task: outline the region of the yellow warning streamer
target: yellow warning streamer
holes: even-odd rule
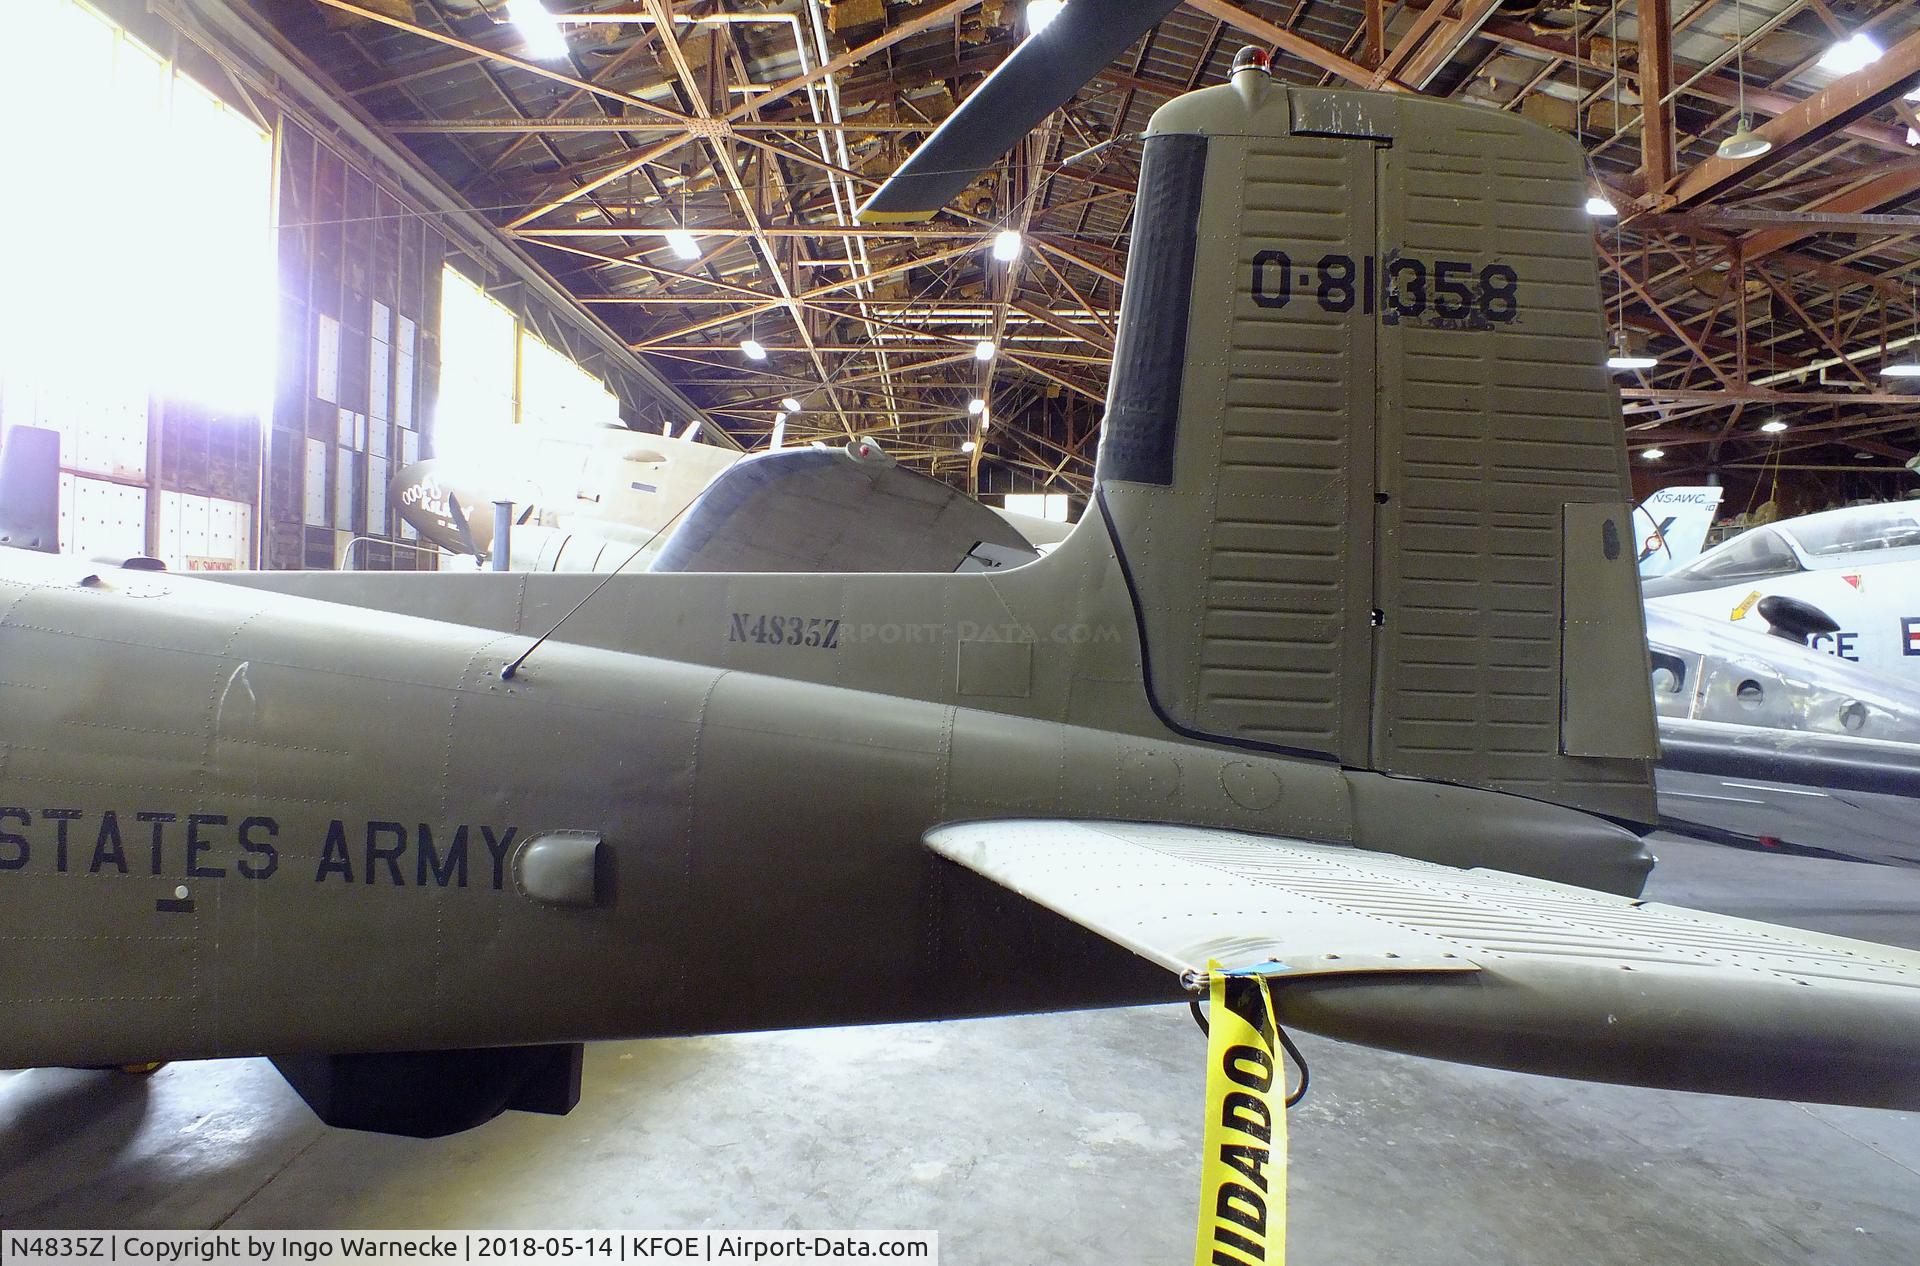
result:
[[[1206,1119],[1195,1266],[1258,1266],[1285,1260],[1286,1130],[1286,1085],[1276,1039],[1277,1029],[1268,982],[1262,975],[1229,976],[1211,961]]]

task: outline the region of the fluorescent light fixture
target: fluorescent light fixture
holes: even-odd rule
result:
[[[1752,129],[1749,120],[1742,118],[1736,130],[1717,146],[1715,155],[1724,160],[1741,160],[1764,155],[1772,149],[1772,143]]]
[[[777,450],[783,448],[784,444],[787,415],[786,411],[776,413],[769,444],[769,450]]]
[[[980,429],[983,434],[990,429],[990,416],[984,412],[980,416]]]
[[[965,440],[960,447],[960,451],[964,454],[970,454],[976,451],[977,446],[974,440]]]
[[[664,235],[666,242],[676,256],[683,260],[697,260],[701,252],[699,244],[694,235],[683,229],[668,230]]]
[[[569,50],[565,37],[553,14],[547,10],[541,0],[507,0],[507,11],[529,54],[537,60],[561,60],[568,56]]]
[[[797,413],[803,411],[801,402],[795,398],[790,396],[782,399],[780,403],[783,409],[790,413]]]
[[[1642,455],[1644,459],[1651,461],[1657,461],[1665,456],[1664,450],[1659,448],[1650,448],[1643,450]]]
[[[683,429],[678,438],[685,440],[693,440],[697,438],[702,424],[702,419],[694,419]]]
[[[992,247],[993,259],[1004,262],[1010,262],[1018,258],[1022,247],[1021,235],[1013,230],[1002,230],[994,236]]]
[[[1649,355],[1643,341],[1634,335],[1621,331],[1614,336],[1606,366],[1610,370],[1635,370],[1653,368],[1658,364],[1657,358]]]
[[[740,342],[740,350],[748,359],[756,361],[763,361],[768,358],[766,348],[756,339],[751,337]]]
[[[1883,50],[1874,40],[1863,32],[1858,32],[1844,40],[1837,41],[1823,54],[1818,63],[1819,68],[1838,75],[1851,74],[1878,60],[1882,55]]]
[[[976,345],[974,352],[975,359],[979,361],[988,361],[992,359],[996,351],[995,344],[990,340],[981,340]]]
[[[1778,418],[1773,418],[1763,423],[1758,429],[1762,432],[1772,434],[1783,432],[1788,429],[1788,423]]]
[[[1880,370],[1882,377],[1895,378],[1909,378],[1920,377],[1920,361],[1909,360],[1886,365]]]
[[[1618,209],[1603,195],[1597,192],[1587,199],[1585,207],[1588,214],[1597,218],[1611,218],[1618,215]]]
[[[1030,35],[1039,33],[1056,18],[1065,7],[1065,0],[1029,0],[1025,10],[1025,19]]]
[[[975,398],[969,401],[968,408],[968,414],[977,416],[985,412],[986,406],[985,400],[981,398]]]

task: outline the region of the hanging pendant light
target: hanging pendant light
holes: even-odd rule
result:
[[[1649,369],[1658,366],[1658,359],[1652,355],[1641,338],[1624,330],[1615,332],[1606,366],[1609,370],[1622,371]]]
[[[1920,344],[1920,284],[1915,284],[1910,291],[1913,316],[1913,337],[1909,339],[1906,360],[1884,364],[1880,372],[1883,378],[1920,378]]]
[[[1719,158],[1730,160],[1739,160],[1757,157],[1771,151],[1772,143],[1752,129],[1749,120],[1743,117],[1736,130],[1717,146],[1716,153]]]
[[[1715,152],[1719,158],[1726,160],[1744,160],[1764,155],[1772,149],[1772,142],[1754,131],[1744,105],[1744,55],[1743,6],[1736,1],[1736,79],[1738,86],[1738,124],[1735,131],[1718,145]]]

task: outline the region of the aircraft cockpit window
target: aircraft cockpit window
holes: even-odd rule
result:
[[[1770,529],[1758,529],[1747,533],[1724,546],[1675,571],[1673,576],[1720,581],[1726,581],[1791,573],[1802,569],[1792,551],[1776,532]]]
[[[1920,547],[1920,507],[1897,505],[1882,508],[1881,513],[1837,514],[1832,517],[1818,516],[1795,526],[1792,534],[1809,556],[1833,556],[1868,551]]]

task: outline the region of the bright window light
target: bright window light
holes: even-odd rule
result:
[[[992,253],[994,259],[1004,262],[1010,262],[1018,258],[1022,247],[1022,239],[1020,234],[1013,230],[1002,230],[993,238]]]
[[[969,401],[968,408],[969,414],[977,416],[985,412],[986,406],[986,401],[981,398],[975,398]]]
[[[797,413],[802,411],[802,405],[800,401],[793,397],[789,396],[782,399],[780,403],[785,410],[789,413]]]
[[[569,49],[560,25],[540,0],[507,0],[507,11],[529,54],[537,60],[562,60],[568,56]]]
[[[518,480],[506,451],[513,441],[516,410],[514,371],[517,326],[513,314],[454,268],[447,266],[442,271],[441,327],[441,386],[435,414],[434,453],[491,482],[504,481],[508,487]],[[544,370],[536,352],[535,377]]]
[[[1763,423],[1758,429],[1762,432],[1772,434],[1783,432],[1788,429],[1788,423],[1775,417]]]
[[[1597,218],[1611,218],[1618,215],[1618,211],[1608,198],[1596,193],[1589,197],[1585,204],[1585,208],[1588,214]]]
[[[1920,131],[1911,126],[1906,129],[1905,143],[1911,146],[1920,146]]]
[[[87,137],[89,170],[111,173],[117,188],[138,191],[134,210],[119,198],[60,198],[57,224],[21,192],[0,201],[0,385],[11,420],[112,434],[112,453],[84,465],[138,478],[143,472],[150,395],[232,415],[264,418],[271,408],[279,316],[271,204],[273,146],[253,122],[90,10],[69,0],[0,1],[0,109],[18,122],[6,130],[6,169],[16,175],[74,170],[73,137]],[[106,295],[115,336],[104,346],[83,333],[98,328]],[[63,102],[58,122],[32,126],[51,99]],[[82,243],[108,243],[112,249],[84,249]]]
[[[767,350],[757,339],[751,337],[740,342],[740,349],[747,358],[754,361],[763,361],[767,359]]]
[[[1657,461],[1665,456],[1664,450],[1659,448],[1649,448],[1643,451],[1642,455],[1645,460],[1653,461]]]
[[[668,230],[664,235],[665,242],[679,259],[690,261],[698,259],[701,253],[701,249],[697,240],[693,234],[683,229]]]
[[[1071,511],[1070,500],[1066,494],[1005,494],[1003,505],[1008,512],[1059,522],[1069,521]]]
[[[590,432],[619,424],[619,399],[597,377],[522,327],[520,334],[521,371],[519,424],[547,431]]]
[[[976,345],[974,352],[975,359],[979,361],[988,361],[992,359],[996,351],[995,344],[989,340],[981,340]]]
[[[1029,34],[1036,34],[1043,30],[1058,16],[1065,6],[1064,0],[1029,0],[1024,13]]]
[[[1857,33],[1830,46],[1818,63],[1819,67],[1837,75],[1851,74],[1878,60],[1882,55],[1883,50],[1874,40],[1863,32]]]

